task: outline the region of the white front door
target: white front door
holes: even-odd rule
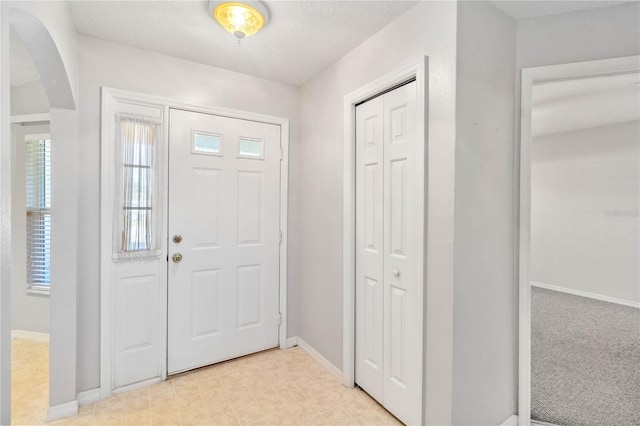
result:
[[[356,107],[356,334],[355,373],[356,383],[406,424],[420,424],[422,420],[422,374],[423,310],[423,232],[424,209],[423,200],[424,164],[417,135],[416,98],[416,83],[412,82],[362,104]]]
[[[279,307],[280,179],[280,126],[213,115],[172,109],[170,113],[169,167],[168,373],[172,374],[278,346]]]

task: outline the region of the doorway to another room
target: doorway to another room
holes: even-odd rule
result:
[[[640,73],[638,56],[527,69],[523,71],[523,104],[521,176],[520,317],[520,410],[523,426],[533,421],[548,424],[636,424],[640,419],[640,277],[638,264],[640,241]]]
[[[37,424],[45,421],[49,404],[49,297],[51,282],[51,166],[50,107],[42,80],[27,48],[19,34],[10,26],[11,66],[11,142],[12,146],[11,207],[12,252],[11,285],[12,323],[11,358],[11,420],[12,424]]]

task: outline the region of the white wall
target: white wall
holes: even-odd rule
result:
[[[640,2],[632,2],[622,5],[519,21],[517,31],[517,69],[529,67],[576,62],[599,59],[637,55],[640,49],[640,26],[638,22],[640,14]]]
[[[289,221],[289,316],[287,324],[289,337],[297,335],[296,301],[297,297],[297,195],[298,191],[297,164],[299,140],[298,99],[297,88],[162,55],[86,36],[80,36],[79,43],[80,84],[79,88],[80,116],[80,136],[81,180],[79,190],[79,214],[78,291],[78,317],[82,319],[78,325],[78,378],[80,392],[99,387],[100,359],[100,286],[99,252],[100,218],[100,87],[104,86],[166,97],[198,105],[225,107],[283,117],[291,118]]]
[[[26,216],[26,170],[25,135],[49,133],[50,129],[48,124],[25,124],[12,124],[12,134],[14,154],[13,158],[12,181],[12,249],[12,330],[20,330],[49,334],[49,295],[27,293],[27,277]]]
[[[455,284],[454,299],[453,425],[500,424],[514,413],[517,399],[514,386],[517,380],[517,363],[515,339],[516,319],[515,313],[516,287],[514,282],[513,173],[513,117],[515,86],[515,50],[516,22],[488,2],[458,1],[456,112]]]
[[[636,303],[640,302],[640,270],[638,265],[640,230],[640,121],[625,123],[538,137],[534,139],[532,148],[531,215],[531,279],[536,282],[610,297]]]
[[[11,87],[11,115],[35,114],[40,113],[49,113],[50,107],[45,89],[40,80],[38,80],[33,82]]]
[[[426,422],[430,424],[447,424],[451,422],[451,395],[453,263],[453,199],[455,124],[456,5],[452,2],[421,2],[301,87],[300,218],[300,312],[299,335],[338,368],[342,367],[342,315],[343,125],[343,99],[346,94],[399,67],[414,55],[429,55],[428,145],[427,246],[427,281],[431,286],[426,295],[427,324],[424,332],[433,346],[427,347],[425,374]]]

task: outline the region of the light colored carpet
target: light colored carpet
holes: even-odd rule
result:
[[[532,287],[532,419],[560,425],[590,425],[607,426],[640,425],[640,309],[595,300],[540,288]]]

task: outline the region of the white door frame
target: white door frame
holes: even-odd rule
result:
[[[356,157],[355,138],[355,108],[357,104],[391,89],[403,83],[415,79],[417,85],[416,114],[418,118],[419,127],[416,137],[423,142],[417,150],[426,153],[427,119],[427,96],[428,82],[427,78],[428,60],[427,56],[421,56],[409,62],[410,65],[388,74],[344,96],[344,117],[343,212],[343,384],[349,387],[353,387],[355,383],[355,244],[356,217],[355,206]],[[422,168],[426,166],[425,160],[422,164]],[[422,293],[426,293],[426,284]],[[426,180],[424,184],[426,189]]]
[[[640,72],[640,55],[617,58],[522,69],[521,104],[520,176],[520,216],[519,239],[519,376],[519,410],[518,421],[520,426],[529,426],[531,422],[531,318],[530,265],[531,188],[532,91],[534,85],[548,82],[609,75],[633,72]]]
[[[101,338],[101,365],[100,398],[104,399],[112,395],[114,348],[114,304],[112,287],[115,279],[112,257],[112,235],[114,168],[114,144],[108,142],[113,141],[115,131],[114,116],[118,102],[137,104],[162,108],[162,157],[163,161],[162,178],[163,183],[162,212],[163,228],[161,238],[163,242],[161,261],[167,265],[166,259],[168,251],[168,196],[169,110],[176,109],[278,125],[281,129],[281,138],[282,156],[280,168],[280,229],[282,233],[282,241],[279,248],[279,309],[281,316],[281,322],[279,326],[279,348],[285,350],[287,337],[287,298],[288,196],[289,136],[290,119],[221,107],[214,107],[190,104],[174,99],[110,88],[102,86],[101,133],[101,281]],[[161,325],[160,347],[164,349],[160,361],[160,371],[157,378],[127,386],[117,391],[124,391],[166,379],[168,342],[167,335],[167,266],[163,268],[160,299]]]

